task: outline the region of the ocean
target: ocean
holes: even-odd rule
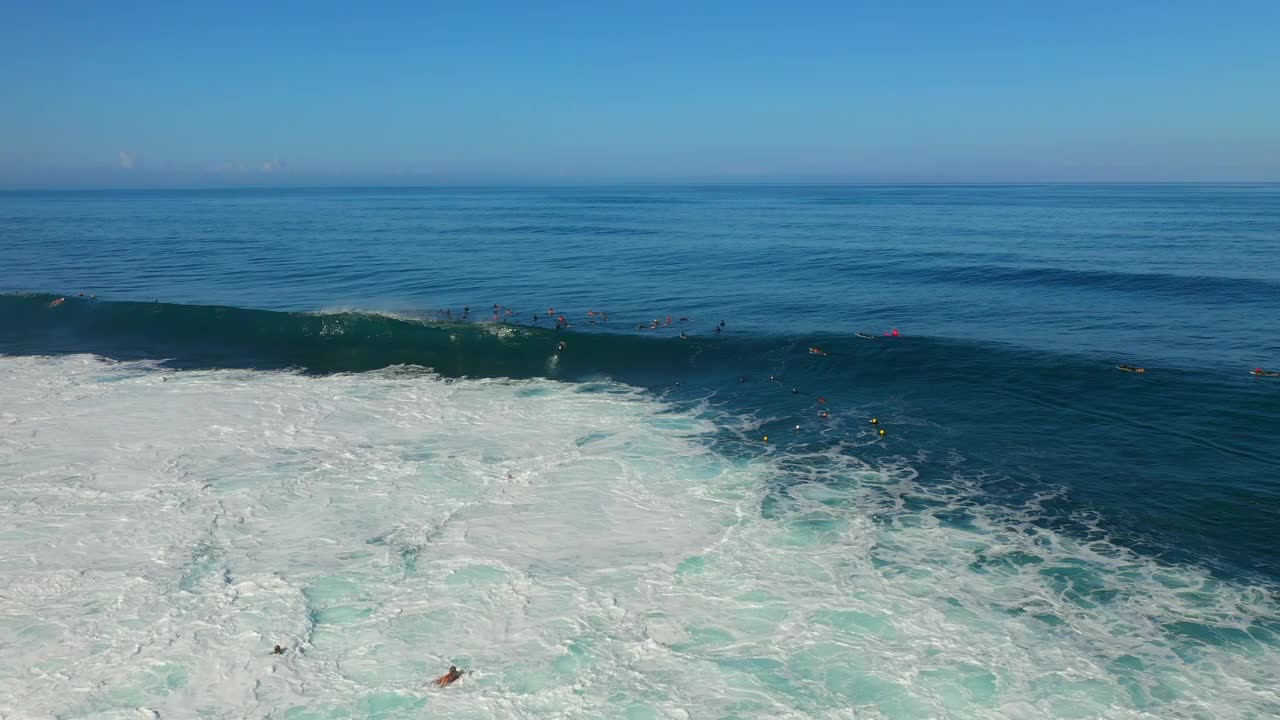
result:
[[[1280,709],[1280,378],[1251,376],[1252,368],[1280,370],[1280,185],[748,186],[149,190],[0,192],[0,717],[25,718],[1046,718],[1273,718]],[[431,684],[452,665],[471,671],[448,688]]]

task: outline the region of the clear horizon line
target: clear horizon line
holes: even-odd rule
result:
[[[1280,185],[1280,180],[960,180],[953,181],[893,180],[871,181],[867,180],[722,180],[627,180],[599,181],[595,180],[544,182],[540,181],[394,182],[352,182],[281,184],[246,183],[242,184],[112,185],[56,185],[0,186],[0,193],[51,192],[261,190],[372,189],[505,189],[624,187],[876,187],[1022,187],[1045,186],[1167,186],[1208,185],[1257,186]]]

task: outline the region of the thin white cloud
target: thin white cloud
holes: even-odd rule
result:
[[[119,166],[123,169],[131,170],[140,167],[140,159],[137,152],[119,151]]]

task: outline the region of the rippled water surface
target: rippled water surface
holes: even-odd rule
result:
[[[1280,185],[1020,187],[687,187],[158,191],[0,194],[0,714],[21,717],[1260,718],[1280,715],[1280,548],[1280,378],[1250,376],[1253,367],[1280,367]],[[428,683],[452,664],[473,670],[448,689]],[[573,327],[553,329],[550,307]]]

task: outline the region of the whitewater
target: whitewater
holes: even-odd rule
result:
[[[723,437],[752,438],[764,418],[726,417],[713,403],[681,403],[617,382],[446,378],[406,365],[357,374],[312,375],[286,371],[176,370],[151,360],[122,362],[81,355],[0,357],[0,717],[8,718],[809,718],[1262,718],[1280,715],[1280,607],[1275,588],[1260,580],[1218,578],[1196,565],[1171,564],[1124,549],[1101,532],[1068,536],[1038,522],[1040,497],[1013,508],[982,502],[980,479],[958,472],[951,483],[920,484],[911,457],[859,459],[875,440],[869,430],[813,457],[775,448],[735,456]],[[430,683],[452,664],[471,671],[448,689]]]

